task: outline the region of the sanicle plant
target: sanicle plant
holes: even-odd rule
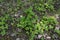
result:
[[[16,1],[16,5],[15,4],[10,4],[11,2],[9,2],[9,4],[6,3],[6,4],[4,4],[5,3],[4,0],[0,0],[0,3],[5,5],[1,5],[0,10],[1,10],[1,14],[0,14],[0,35],[4,36],[5,34],[9,33],[7,32],[9,28],[12,27],[13,30],[11,30],[15,32],[14,28],[18,29],[17,28],[20,28],[22,31],[25,32],[28,37],[28,40],[34,40],[35,36],[39,34],[43,35],[45,32],[49,32],[52,30],[60,35],[60,30],[57,30],[55,29],[56,24],[58,24],[58,22],[57,22],[56,18],[53,16],[50,15],[48,16],[48,15],[50,12],[53,12],[55,9],[54,9],[54,0],[31,0],[31,1],[30,0],[26,1],[26,0],[18,0]],[[20,32],[17,33],[18,35],[20,35]],[[9,6],[6,6],[6,4]],[[29,3],[28,5],[27,3]],[[13,7],[12,5],[14,5]],[[4,6],[3,8],[2,6]],[[44,39],[42,38],[42,40]],[[25,1],[25,4],[24,4]],[[26,2],[28,2],[26,3]],[[17,6],[15,7],[15,6]],[[25,7],[27,7],[25,8]],[[2,10],[1,9],[2,8]],[[17,14],[15,15],[15,14]],[[12,1],[12,0],[11,0]],[[7,2],[7,1],[6,1]],[[29,2],[30,1],[30,2]],[[2,2],[3,2],[3,3]],[[30,3],[31,2],[31,3]],[[5,7],[6,6],[6,7]],[[6,9],[7,9],[7,10]],[[6,11],[5,10],[6,10]]]
[[[48,18],[45,16],[44,15],[40,21],[37,20],[39,20],[37,14],[36,16],[32,9],[32,7],[29,8],[24,11],[25,16],[24,14],[24,17],[22,14],[22,16],[19,20],[19,24],[18,22],[17,27],[24,29],[27,35],[29,35],[29,40],[33,40],[33,39],[35,35],[36,34],[41,33],[39,34],[44,34],[44,31],[48,31],[54,28],[57,23],[57,20],[52,16],[53,17],[48,17]]]
[[[37,23],[36,27],[37,25],[37,29],[38,29],[40,33],[44,33],[44,31],[48,31],[54,28],[55,28],[56,24],[58,23],[56,19],[53,17],[48,17],[48,18],[44,16],[40,22],[38,23]]]
[[[41,12],[46,12],[47,10],[50,11],[54,11],[54,5],[53,7],[54,1],[52,0],[40,0],[38,1],[37,1],[39,3],[36,3],[36,2],[35,0],[34,8],[36,11]],[[52,1],[53,1],[53,2],[52,3]]]
[[[6,30],[8,29],[7,18],[8,20],[8,15],[5,15],[5,17],[3,16],[0,17],[0,33],[2,36],[6,34]]]

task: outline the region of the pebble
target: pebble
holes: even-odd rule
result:
[[[40,39],[42,36],[43,35],[38,35],[38,39]]]
[[[46,33],[42,36],[46,37],[47,35],[47,33]]]
[[[23,31],[22,30],[18,28],[17,31],[19,32]]]
[[[20,40],[20,38],[16,38],[16,40]]]
[[[59,17],[59,15],[57,13],[56,16],[57,20]]]
[[[19,14],[15,14],[16,18],[18,15]]]
[[[51,37],[49,36],[45,37],[48,39],[51,39]]]
[[[17,33],[12,33],[11,35],[12,37],[17,35],[15,34]]]
[[[54,28],[57,30],[59,30],[60,28],[59,27]]]

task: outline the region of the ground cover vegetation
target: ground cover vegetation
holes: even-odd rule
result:
[[[45,38],[44,34],[46,34],[52,38],[48,39],[49,40],[60,40],[60,25],[59,27],[60,23],[60,20],[59,22],[60,16],[60,0],[0,0],[0,33],[1,37],[0,35],[0,40],[16,40],[14,39],[18,40],[15,38],[13,38],[9,36],[13,33],[11,32],[16,33],[14,36],[16,35],[16,38],[18,35],[19,39],[21,35],[22,36],[26,35],[27,38],[24,39],[23,36],[21,40],[24,40],[22,39],[27,40],[47,40],[47,38]],[[40,39],[39,34],[40,36],[43,35]],[[57,36],[57,37],[54,36],[58,35]],[[55,16],[58,15],[57,17]]]

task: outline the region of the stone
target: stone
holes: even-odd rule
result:
[[[45,37],[48,39],[51,39],[51,37],[49,36]]]
[[[59,30],[60,28],[60,27],[57,27],[54,29]]]
[[[47,33],[43,34],[44,37],[48,36],[47,35]]]
[[[43,35],[38,35],[38,39],[40,39],[42,36]]]
[[[18,28],[17,31],[19,32],[23,31],[22,30]]]
[[[59,16],[59,15],[57,14],[55,15],[58,20]]]
[[[12,33],[11,35],[12,37],[17,35],[15,34],[17,33]]]
[[[19,14],[15,14],[16,18],[18,15]]]
[[[16,40],[20,40],[20,38],[16,38]]]

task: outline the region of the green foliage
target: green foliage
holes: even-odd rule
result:
[[[54,31],[60,36],[60,30],[55,29]]]
[[[0,0],[0,2],[3,2],[5,0]]]
[[[33,40],[33,39],[35,35],[36,34],[41,33],[39,34],[44,34],[44,31],[48,31],[47,32],[52,29],[54,28],[57,23],[57,21],[53,16],[51,17],[46,18],[48,17],[44,16],[43,17],[38,23],[39,18],[38,20],[38,16],[36,16],[32,9],[34,8],[31,7],[27,9],[24,11],[25,16],[24,14],[24,17],[22,14],[22,16],[19,20],[19,24],[18,22],[17,27],[24,29],[27,35],[29,35],[29,40]]]
[[[54,1],[52,0],[41,0],[37,1],[37,3],[34,4],[34,9],[40,12],[52,11],[54,11],[54,4],[53,6]],[[35,1],[35,2],[36,2],[36,1]]]
[[[23,28],[27,34],[28,35],[30,36],[30,34],[32,39],[32,33],[34,37],[35,32],[34,34],[34,30],[36,30],[34,28],[37,20],[37,16],[35,14],[32,10],[32,7],[29,8],[24,11],[25,16],[23,16],[20,18],[20,22],[16,25],[18,26],[16,27]],[[30,40],[30,39],[29,38],[29,40]]]
[[[16,3],[17,4],[16,7],[14,6],[14,7],[13,6],[9,4],[9,6],[7,6],[8,7],[8,10],[6,11],[6,13],[1,12],[1,14],[3,14],[3,16],[2,15],[0,15],[0,35],[2,35],[2,36],[6,34],[6,32],[9,26],[16,27],[16,28],[20,28],[25,31],[24,31],[27,34],[27,36],[29,36],[29,39],[28,40],[33,40],[36,34],[44,34],[45,31],[47,31],[48,32],[49,30],[54,29],[57,23],[57,21],[55,17],[52,16],[46,16],[46,13],[44,13],[48,11],[48,12],[51,12],[54,11],[54,5],[53,4],[54,4],[54,0],[31,0],[31,2],[34,2],[32,3],[32,6],[30,2],[30,5],[28,4],[27,5],[24,5],[24,2],[20,0],[17,0],[17,3]],[[57,32],[60,35],[60,30],[55,30],[55,32]],[[42,13],[41,16],[38,17],[37,15],[38,13]],[[20,11],[20,10],[22,11],[22,14],[19,13],[19,15],[18,15],[18,11]],[[5,11],[6,8],[2,7],[3,9],[2,10]],[[18,16],[16,18],[15,13],[17,13]],[[0,0],[0,2],[3,2],[3,0]],[[42,37],[41,40],[45,40]],[[44,16],[42,16],[42,14],[44,14]],[[27,3],[28,3],[28,1],[30,1],[30,0],[27,1]],[[2,6],[5,6],[5,5],[2,5]],[[25,9],[23,7],[26,7]],[[26,8],[28,8],[26,9]],[[34,11],[34,10],[36,10]],[[9,14],[7,15],[7,14]],[[9,16],[9,15],[11,15]],[[39,17],[41,17],[39,18]],[[19,10],[18,10],[19,9]],[[36,12],[35,11],[36,11]],[[42,16],[42,17],[41,16]]]
[[[8,29],[7,18],[8,20],[8,15],[5,15],[5,17],[1,16],[0,19],[0,33],[2,36],[6,34],[6,30]]]
[[[48,31],[47,32],[52,29],[55,28],[56,24],[57,24],[57,20],[53,17],[46,17],[44,16],[40,22],[36,24],[36,29],[39,30],[38,33],[39,31],[42,35],[44,32],[44,31]]]

